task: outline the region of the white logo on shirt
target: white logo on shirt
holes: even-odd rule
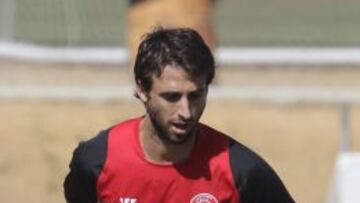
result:
[[[190,203],[218,203],[218,201],[212,194],[206,193],[200,193],[196,195],[190,200]]]
[[[135,198],[120,198],[120,202],[123,203],[137,203],[137,199]]]

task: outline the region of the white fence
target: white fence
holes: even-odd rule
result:
[[[218,63],[223,64],[245,64],[268,63],[272,64],[276,63],[281,64],[360,64],[360,47],[354,48],[339,48],[335,47],[323,48],[307,48],[285,47],[272,48],[270,47],[259,47],[255,48],[249,47],[236,48],[226,47],[221,47],[214,53]],[[109,63],[128,63],[129,59],[129,54],[127,49],[123,47],[118,48],[98,47],[88,47],[84,48],[80,47],[50,47],[16,43],[0,42],[0,58],[5,58],[38,61],[63,62]]]

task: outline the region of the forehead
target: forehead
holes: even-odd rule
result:
[[[152,89],[155,90],[164,91],[168,90],[171,91],[183,91],[181,90],[187,91],[191,91],[206,87],[206,78],[205,76],[201,76],[196,78],[195,77],[191,77],[183,68],[175,66],[167,65],[163,70],[159,77],[153,76],[152,81]]]

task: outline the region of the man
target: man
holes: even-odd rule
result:
[[[93,203],[97,202],[108,203],[254,203],[283,203],[294,202],[281,181],[268,164],[252,151],[229,137],[199,122],[201,116],[205,107],[209,85],[214,77],[214,60],[210,51],[198,33],[190,29],[163,29],[159,28],[146,36],[139,46],[134,68],[136,87],[136,97],[144,104],[146,111],[144,116],[123,122],[103,131],[96,137],[88,141],[81,143],[75,151],[70,166],[71,170],[66,179],[64,185],[67,202],[72,203]]]

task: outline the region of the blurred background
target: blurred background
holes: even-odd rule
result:
[[[143,115],[143,107],[133,96],[132,59],[142,32],[149,31],[148,25],[179,26],[192,26],[199,30],[215,54],[218,66],[215,84],[210,88],[208,105],[202,121],[232,136],[262,155],[278,173],[297,202],[311,203],[360,202],[355,190],[359,182],[360,118],[360,0],[301,0],[204,0],[199,1],[153,0],[132,1],[112,0],[0,0],[0,192],[0,203],[26,202],[31,203],[63,203],[62,183],[67,172],[72,153],[79,141],[89,139],[103,129],[128,118]]]

